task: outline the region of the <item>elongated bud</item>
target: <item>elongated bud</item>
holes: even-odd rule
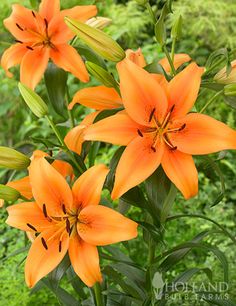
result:
[[[30,159],[25,155],[11,148],[7,147],[0,146],[0,166],[1,168],[5,168],[19,170],[25,169],[29,166],[30,162]]]
[[[8,186],[4,185],[1,185],[0,183],[0,199],[7,201],[11,201],[13,202],[17,200],[20,196],[20,193],[16,190]]]
[[[102,30],[104,28],[113,22],[112,21],[110,18],[101,17],[97,16],[99,17],[95,17],[88,19],[90,20],[87,20],[86,24],[90,26],[91,27]]]
[[[227,70],[225,66],[223,69],[222,69],[215,75],[214,80],[218,83],[225,84],[229,84],[236,83],[236,60],[235,60],[231,62],[231,66],[232,68],[229,74],[227,74]]]
[[[159,19],[161,20],[158,20],[155,26],[155,34],[158,44],[159,42],[162,47],[165,44],[166,40],[166,29],[165,24],[163,19]]]
[[[18,86],[20,92],[24,100],[33,113],[39,118],[43,117],[48,114],[48,108],[44,101],[43,102],[42,98],[31,89],[25,85],[21,83],[19,83]]]
[[[177,19],[173,25],[171,32],[171,36],[172,38],[177,40],[180,39],[182,32],[182,23],[183,19],[181,15],[177,18]]]
[[[227,96],[236,96],[236,84],[229,84],[225,86],[224,89],[224,95]]]
[[[118,85],[117,84],[115,80],[111,74],[106,70],[99,66],[91,62],[86,62],[86,66],[89,72],[99,81],[107,87],[112,87],[117,88]]]
[[[72,31],[81,39],[93,50],[106,59],[111,61],[118,62],[125,58],[125,53],[118,43],[105,33],[98,29],[96,29],[76,20],[66,17],[65,18],[65,22]]]

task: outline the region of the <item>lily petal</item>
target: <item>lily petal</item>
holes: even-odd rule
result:
[[[42,0],[39,7],[39,14],[49,22],[53,17],[58,15],[60,11],[60,0]]]
[[[112,193],[112,199],[117,199],[130,189],[134,187],[142,182],[146,179],[157,169],[160,164],[163,153],[163,147],[162,143],[159,143],[156,148],[156,153],[151,149],[153,140],[149,138],[145,137],[136,137],[127,147],[121,157],[116,170],[114,187]]]
[[[223,123],[212,118],[206,115],[194,113],[191,113],[183,118],[177,121],[179,126],[186,124],[186,126],[181,132],[169,134],[173,144],[178,147],[178,150],[190,154],[198,155],[203,154],[207,154],[229,149],[236,149],[236,132]]]
[[[61,234],[63,233],[59,231],[56,235],[55,232],[58,228],[55,227],[49,230],[42,232],[35,240],[32,244],[27,257],[25,267],[25,278],[27,285],[31,288],[41,279],[53,270],[61,261],[64,257],[68,249],[69,243],[69,237],[67,233]],[[44,240],[45,246],[43,244],[42,239]],[[45,247],[47,245],[47,250]]]
[[[72,208],[73,200],[72,193],[69,186],[66,181],[61,174],[56,171],[44,158],[38,158],[31,162],[29,169],[29,175],[33,194],[35,199],[37,203],[42,209],[45,204],[49,216],[61,216],[63,210],[61,205],[65,205],[66,208],[70,209]]]
[[[15,66],[21,63],[22,59],[24,56],[29,50],[27,49],[25,44],[14,44],[3,53],[1,60],[1,65],[5,71],[8,77],[12,77],[13,75],[9,70],[10,68]]]
[[[57,170],[64,178],[66,178],[68,177],[72,179],[74,175],[74,172],[72,166],[67,162],[60,160],[55,160],[52,164],[53,168]]]
[[[175,53],[173,62],[175,69],[178,69],[181,65],[190,61],[191,59],[191,57],[187,54],[183,54],[183,53],[181,54],[176,54]],[[169,73],[171,72],[171,68],[168,59],[165,57],[159,61],[159,63],[164,69],[167,73]]]
[[[99,205],[97,206],[87,206],[81,211],[79,215],[79,219],[82,223],[78,223],[77,228],[79,234],[85,242],[89,243],[89,244],[101,246],[110,244],[135,238],[137,235],[137,223],[125,217],[121,214],[109,208],[104,206]]]
[[[97,14],[97,9],[96,5],[87,5],[83,6],[76,6],[70,9],[62,10],[61,13],[63,17],[69,17],[75,19],[79,21],[84,22],[93,17]]]
[[[23,83],[32,89],[34,89],[41,79],[47,67],[48,62],[49,58],[49,49],[47,48],[42,48],[38,47],[33,50],[28,50],[28,51],[24,56],[21,63],[20,70],[20,78],[22,83]]]
[[[99,257],[98,252],[96,246],[91,245],[83,241],[78,235],[75,235],[70,238],[69,249],[69,255],[73,268],[76,273],[80,278],[87,286],[91,287],[97,282],[102,282],[102,277],[99,264]]]
[[[152,124],[150,121],[150,115],[155,109],[154,113],[157,119],[161,121],[163,120],[167,110],[167,99],[165,93],[159,84],[153,77],[153,76],[143,69],[132,62],[128,59],[124,59],[123,61],[117,64],[117,68],[119,73],[120,79],[120,87],[122,99],[126,110],[130,117],[134,120],[140,124],[148,126]]]
[[[32,189],[30,184],[29,175],[18,180],[12,181],[8,183],[7,182],[7,186],[9,186],[17,190],[23,196],[27,199],[29,200],[33,197],[32,193]]]
[[[122,103],[121,99],[119,95],[114,88],[109,88],[105,86],[97,86],[95,87],[91,87],[82,89],[77,92],[73,98],[72,102],[71,102],[67,108],[72,109],[76,103],[78,103],[90,108],[96,109],[97,110],[112,109],[116,108],[121,107]]]
[[[26,231],[40,232],[48,228],[52,227],[53,223],[54,222],[49,222],[47,218],[46,219],[42,211],[35,202],[24,202],[26,203],[15,204],[8,207],[7,208],[8,213],[9,215],[6,221],[7,224],[13,227]]]
[[[175,107],[172,113],[172,118],[180,117],[186,115],[190,111],[194,104],[197,98],[200,87],[201,81],[201,77],[204,71],[204,68],[199,67],[196,63],[192,63],[182,71],[175,76],[170,82],[168,87],[169,95],[169,110],[174,104]]]
[[[54,63],[66,71],[68,71],[78,78],[83,82],[88,82],[89,80],[89,76],[83,61],[81,57],[77,52],[72,46],[65,44],[61,44],[63,45],[58,45],[57,44],[56,49],[51,49],[50,51],[50,55]]]
[[[106,118],[95,123],[87,128],[84,132],[84,140],[93,140],[102,141],[118,145],[127,145],[131,141],[138,135],[138,131],[142,126],[133,121],[126,113],[122,112],[115,115]]]
[[[142,51],[140,47],[138,50],[134,51],[131,49],[126,50],[126,57],[134,63],[140,67],[145,67],[147,65],[143,54],[142,55]]]
[[[83,142],[85,141],[84,136],[84,132],[87,127],[92,124],[99,112],[93,112],[86,116],[82,122],[81,121],[80,125],[70,130],[64,139],[65,143],[69,149],[76,153],[80,155],[81,154],[82,146]]]
[[[90,168],[79,177],[74,184],[72,190],[74,199],[74,203],[75,207],[79,208],[84,207],[88,205],[98,205],[101,197],[101,194],[104,183],[109,170],[105,165],[101,164],[97,165]]]
[[[169,178],[182,193],[186,200],[194,196],[198,193],[198,175],[192,156],[181,152],[177,150],[172,150],[165,148],[161,164],[166,174]]]

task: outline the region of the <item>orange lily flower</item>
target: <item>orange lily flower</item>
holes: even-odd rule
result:
[[[38,12],[28,9],[18,4],[13,5],[13,11],[10,17],[4,20],[4,25],[12,34],[16,39],[17,43],[13,45],[3,53],[1,64],[9,77],[13,76],[8,70],[15,65],[20,64],[20,76],[21,82],[34,89],[41,79],[47,67],[50,57],[55,64],[63,69],[72,73],[83,82],[88,82],[89,76],[82,59],[75,49],[66,43],[75,36],[66,25],[63,18],[67,16],[78,20],[84,22],[97,14],[97,9],[95,5],[83,6],[77,6],[71,9],[64,10],[60,11],[60,0],[42,0]]]
[[[83,139],[103,141],[119,145],[127,146],[120,160],[116,170],[114,188],[112,194],[113,199],[118,198],[131,188],[139,184],[149,177],[161,164],[166,174],[187,199],[198,194],[198,174],[191,155],[207,154],[227,149],[236,149],[236,132],[224,124],[206,115],[194,113],[188,113],[192,108],[197,98],[204,69],[192,63],[179,73],[168,83],[164,90],[150,74],[130,61],[126,59],[117,65],[120,78],[120,88],[126,112],[122,112],[102,120],[87,128]]]
[[[76,181],[71,190],[63,176],[59,173],[43,158],[38,158],[33,161],[29,168],[29,176],[35,202],[29,202],[13,205],[7,208],[9,215],[7,222],[10,225],[25,231],[39,234],[33,242],[28,255],[25,266],[25,274],[26,282],[29,287],[33,287],[38,281],[50,272],[59,264],[68,251],[71,263],[75,271],[85,284],[89,286],[93,286],[95,282],[100,282],[102,278],[99,265],[99,255],[96,247],[131,239],[137,236],[137,224],[133,221],[105,206],[99,205],[100,197],[103,185],[107,174],[109,170],[103,165],[97,165],[91,168],[81,175]]]

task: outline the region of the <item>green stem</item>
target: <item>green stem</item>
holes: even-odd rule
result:
[[[207,108],[207,107],[215,101],[217,97],[221,95],[223,92],[223,90],[222,90],[218,92],[205,104],[205,105],[200,111],[199,113],[203,113]]]
[[[69,101],[70,101],[70,97],[68,87],[66,84],[66,100],[67,110],[71,126],[71,128],[74,128],[75,126],[75,122],[73,114],[73,111],[68,109]]]
[[[97,283],[99,282],[95,283],[94,288],[93,286],[94,290],[96,303],[96,306],[104,306],[103,300],[101,292],[101,287],[99,283]]]
[[[64,141],[64,140],[60,134],[60,133],[53,121],[48,117],[50,116],[45,116],[49,123],[51,127],[59,141],[61,145],[63,150],[71,159],[74,163],[80,173],[82,174],[84,171],[80,165],[78,163],[75,158],[73,154],[66,145]]]
[[[172,74],[172,75],[176,75],[176,71],[172,60],[170,55],[167,49],[166,45],[162,45],[164,46],[162,47],[165,54],[167,58],[171,68]]]
[[[146,4],[146,7],[151,17],[153,24],[156,24],[157,21],[155,15],[151,6],[149,2]]]
[[[174,61],[175,48],[176,44],[176,38],[174,38],[172,43],[171,56],[172,64]]]

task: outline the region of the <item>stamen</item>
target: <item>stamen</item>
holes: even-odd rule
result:
[[[170,150],[173,151],[177,150],[177,146],[173,146],[175,147],[170,147]]]
[[[34,49],[32,47],[28,46],[26,46],[26,48],[33,51]]]
[[[138,129],[137,131],[140,137],[144,137],[143,136],[142,132]]]
[[[44,238],[42,236],[41,241],[43,246],[47,251],[48,249],[48,247]]]
[[[174,103],[170,110],[170,113],[172,113],[175,107],[175,105]]]
[[[46,219],[47,217],[48,219],[48,216],[46,206],[47,205],[43,204],[43,213]]]
[[[62,209],[64,214],[67,214],[65,204],[62,204]]]
[[[46,18],[44,18],[44,22],[45,22],[46,29],[48,29],[48,22]]]
[[[156,153],[156,148],[152,146],[151,147],[152,151]]]
[[[168,140],[167,135],[163,137],[163,139],[167,145],[168,145],[171,150],[176,150],[177,148],[177,147],[173,145],[169,139]]]
[[[37,229],[32,225],[28,223],[27,222],[27,226],[34,231],[37,232]]]
[[[16,25],[21,31],[25,31],[24,30],[17,22]]]
[[[22,44],[23,42],[19,40],[16,40],[15,38],[15,42],[20,43]]]
[[[36,16],[34,12],[35,11],[31,11],[34,18],[36,18]]]
[[[153,118],[154,114],[156,110],[156,108],[154,108],[151,112],[151,113],[149,117],[149,122],[151,122]]]
[[[185,130],[186,124],[183,124],[179,129],[179,131],[182,131],[184,128]]]
[[[69,235],[70,235],[71,230],[70,225],[71,227],[69,219],[66,219],[66,230]]]
[[[59,252],[63,251],[62,250],[62,241],[59,241]]]

